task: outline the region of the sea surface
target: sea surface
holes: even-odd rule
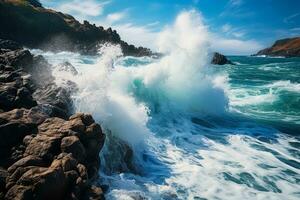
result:
[[[211,54],[207,30],[196,12],[184,12],[178,16],[173,26],[168,27],[160,34],[159,47],[166,55],[159,59],[144,57],[138,58],[122,56],[122,52],[119,46],[106,44],[99,50],[100,56],[85,56],[69,52],[53,53],[32,49],[32,53],[41,54],[54,66],[53,72],[57,84],[68,88],[68,80],[76,82],[78,89],[72,96],[75,111],[91,113],[107,135],[105,145],[100,154],[101,162],[99,184],[109,186],[106,195],[107,199],[142,200],[146,199],[161,200],[205,200],[224,200],[258,199],[295,200],[300,199],[300,58],[279,58],[236,56],[228,56],[236,65],[215,66],[210,64]],[[66,61],[70,62],[78,70],[78,75],[74,75],[67,70],[62,70],[55,65]]]
[[[206,82],[191,82],[202,86],[186,90],[181,78],[177,80],[179,85],[174,88],[165,85],[166,80],[163,71],[147,70],[158,60],[149,58],[118,57],[111,64],[110,69],[98,69],[107,63],[100,58],[64,52],[55,54],[37,51],[44,55],[51,63],[56,64],[66,61],[70,62],[80,73],[74,77],[67,73],[60,76],[56,74],[61,85],[64,80],[73,80],[79,85],[80,91],[73,97],[77,112],[91,112],[99,122],[111,133],[108,137],[118,137],[125,141],[133,148],[137,169],[121,172],[116,166],[125,161],[112,151],[123,151],[119,146],[107,145],[102,152],[106,158],[102,163],[99,183],[109,185],[107,199],[300,199],[300,58],[271,58],[236,56],[228,57],[237,65],[209,66],[210,74],[221,80],[222,90],[205,86]],[[214,102],[213,98],[220,98],[220,102]],[[224,108],[219,109],[220,103]]]

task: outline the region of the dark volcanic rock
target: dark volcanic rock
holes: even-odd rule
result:
[[[274,56],[293,57],[300,57],[300,37],[295,37],[297,38],[289,38],[278,40],[270,47],[259,51],[255,56],[260,55]]]
[[[152,55],[151,50],[146,48],[130,45],[123,41],[121,39],[118,33],[110,28],[106,29],[100,26],[99,27],[86,21],[82,24],[73,17],[67,14],[48,9],[42,7],[38,1],[34,0],[7,0],[3,1],[0,1],[0,27],[6,27],[0,30],[0,38],[8,39],[16,41],[25,46],[33,48],[40,48],[45,50],[60,51],[67,51],[80,52],[84,54],[94,54],[98,53],[98,44],[108,43],[107,42],[120,45],[125,55],[138,56],[148,56]]]
[[[213,57],[211,63],[217,65],[232,64],[233,64],[231,61],[226,58],[227,57],[219,53],[215,52],[213,55]]]
[[[10,40],[6,40],[0,39],[0,49],[4,49],[15,50],[23,48],[19,45],[19,44],[15,42]]]
[[[42,56],[34,56],[28,51],[19,48],[15,42],[0,40],[0,77],[0,199],[22,200],[41,199],[45,200],[56,199],[60,200],[67,199],[104,199],[102,189],[90,184],[97,177],[100,164],[99,153],[103,145],[105,136],[102,132],[100,125],[96,124],[91,115],[80,113],[70,116],[72,104],[70,96],[76,89],[75,83],[67,82],[67,88],[57,86],[52,75],[51,67]]]
[[[11,156],[14,151],[13,147],[15,147],[22,144],[23,138],[27,135],[37,132],[37,125],[43,121],[46,117],[41,113],[37,113],[34,111],[23,109],[16,109],[11,111],[0,114],[0,150],[1,148],[0,155],[0,166],[6,166],[15,160],[14,157]]]
[[[4,52],[4,53],[0,55],[0,63],[5,64],[16,67],[20,68],[21,67],[28,65],[30,65],[32,61],[33,56],[31,54],[28,50],[19,49],[17,50]]]
[[[68,121],[57,118],[49,118],[39,125],[39,129],[36,135],[30,141],[24,154],[24,158],[21,159],[8,168],[8,177],[6,180],[6,189],[9,191],[5,194],[7,199],[24,198],[23,195],[32,195],[39,199],[64,199],[68,196],[73,196],[79,199],[90,197],[90,198],[103,199],[103,193],[101,189],[89,184],[89,180],[96,175],[94,170],[98,170],[99,162],[91,162],[99,159],[99,153],[103,145],[104,139],[104,135],[100,128],[94,129],[95,124],[90,116],[80,113],[71,117]],[[91,148],[87,145],[94,144]]]
[[[85,160],[86,156],[85,149],[77,136],[67,136],[69,137],[64,137],[61,142],[61,151],[67,153],[72,153],[72,154],[78,161],[82,162]]]

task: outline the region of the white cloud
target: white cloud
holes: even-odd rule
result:
[[[210,43],[212,51],[217,51],[224,54],[229,55],[248,55],[253,54],[260,50],[264,48],[264,46],[258,42],[254,40],[244,40],[232,37],[226,38],[222,36],[211,33]],[[120,34],[122,39],[130,44],[133,44],[137,46],[142,46],[150,48],[155,51],[157,51],[156,41],[160,33],[159,31],[154,31],[147,25],[143,26],[139,26],[129,23],[125,24],[118,24],[112,27]]]
[[[108,14],[106,18],[106,19],[108,22],[109,23],[114,23],[119,21],[125,18],[127,15],[128,14],[127,11],[123,11],[121,12],[117,12]]]
[[[79,19],[85,18],[89,16],[93,16],[93,17],[101,15],[103,12],[103,8],[107,3],[108,5],[109,1],[102,2],[98,2],[95,0],[83,0],[85,1],[79,0],[73,0],[65,3],[63,3],[56,8],[58,10],[62,12],[74,15],[77,18],[81,18]]]
[[[153,50],[157,50],[157,48],[155,42],[159,33],[159,32],[154,31],[148,26],[139,26],[129,23],[125,23],[127,24],[118,24],[113,26],[113,28],[117,30],[117,31],[120,35],[122,39],[130,44],[133,44],[137,46],[143,46],[149,48]]]
[[[300,34],[300,27],[296,27],[291,29],[290,30],[294,32],[299,32]]]
[[[245,33],[246,32],[241,32],[243,31],[239,32],[233,32],[231,33],[234,37],[239,38],[240,38],[244,37]]]
[[[243,1],[244,0],[230,0],[229,3],[230,6],[234,7],[242,5]]]
[[[233,26],[229,24],[225,24],[221,27],[221,31],[228,36],[231,36],[235,38],[240,38],[244,37],[246,33],[240,28],[233,27]]]
[[[99,3],[95,0],[87,0],[85,1],[73,0],[67,3],[63,3],[58,6],[53,6],[53,8],[61,11],[67,13],[71,14],[78,19],[78,17],[81,21],[84,17],[89,19],[93,23],[106,27],[106,28],[110,26],[118,32],[123,40],[129,43],[138,46],[142,46],[150,48],[155,51],[157,51],[156,41],[160,33],[161,26],[159,21],[155,21],[144,25],[136,25],[132,23],[122,23],[123,19],[130,20],[128,14],[128,10],[112,13],[109,14],[100,18],[99,17],[97,21],[93,20],[93,17],[102,15],[103,11],[105,5],[111,1],[107,1]],[[261,44],[253,40],[244,40],[240,39],[245,34],[240,28],[236,28],[229,24],[225,24],[220,28],[224,35],[210,34],[213,36],[210,41],[211,43],[211,49],[214,51],[218,51],[225,54],[230,55],[246,54],[248,55],[254,53],[264,47]],[[231,1],[231,2],[236,5],[239,3]],[[298,30],[297,27],[294,31]]]
[[[233,27],[229,24],[224,24],[221,28],[222,32],[226,33],[230,31],[232,28]]]
[[[211,39],[211,47],[213,51],[217,51],[224,54],[229,55],[249,55],[255,53],[263,48],[263,45],[254,40],[243,40],[228,38],[224,38],[220,36],[216,36],[214,35]]]
[[[295,18],[300,17],[300,12],[298,13],[296,13],[285,18],[284,18],[283,22],[284,20],[284,23],[289,23],[293,22]]]

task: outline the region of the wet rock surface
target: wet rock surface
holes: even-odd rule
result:
[[[227,57],[219,53],[215,52],[213,55],[212,59],[211,64],[219,65],[223,65],[228,64],[234,65],[234,63],[232,63],[229,59],[228,61]]]
[[[93,180],[97,179],[100,162],[99,154],[104,142],[105,136],[100,127],[89,114],[79,113],[72,115],[72,105],[70,96],[73,90],[69,88],[58,87],[54,82],[54,78],[51,74],[51,67],[42,56],[34,56],[28,51],[23,49],[16,43],[12,41],[0,40],[0,139],[0,199],[44,199],[104,199],[103,192],[101,188],[93,184]]]

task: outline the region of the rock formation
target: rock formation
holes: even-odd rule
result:
[[[212,59],[211,64],[220,65],[229,64],[233,65],[233,63],[229,60],[226,58],[227,57],[219,53],[215,52],[213,55]]]
[[[300,37],[296,37],[294,38],[289,38],[278,40],[270,47],[259,51],[255,56],[261,55],[272,56],[294,57],[300,57]]]
[[[104,143],[105,136],[102,131],[100,125],[95,122],[91,115],[80,113],[71,115],[72,109],[70,94],[76,89],[76,85],[70,89],[62,88],[55,85],[50,66],[42,56],[34,56],[29,51],[22,49],[16,42],[0,39],[0,155],[0,199],[16,200],[35,199],[41,199],[45,200],[56,199],[105,199],[101,188],[93,184],[93,180],[97,179],[100,162],[99,153]]]
[[[68,51],[79,52],[85,54],[96,54],[98,49],[99,44],[107,42],[120,45],[124,55],[139,56],[147,56],[152,55],[151,50],[143,47],[137,47],[128,44],[121,39],[118,33],[110,28],[105,29],[101,26],[97,26],[86,21],[82,23],[78,22],[75,18],[70,15],[59,12],[49,9],[43,8],[39,2],[35,0],[2,0],[0,3],[0,25],[1,29],[0,34],[0,38],[13,40],[29,48],[39,48],[44,50],[59,51]]]

